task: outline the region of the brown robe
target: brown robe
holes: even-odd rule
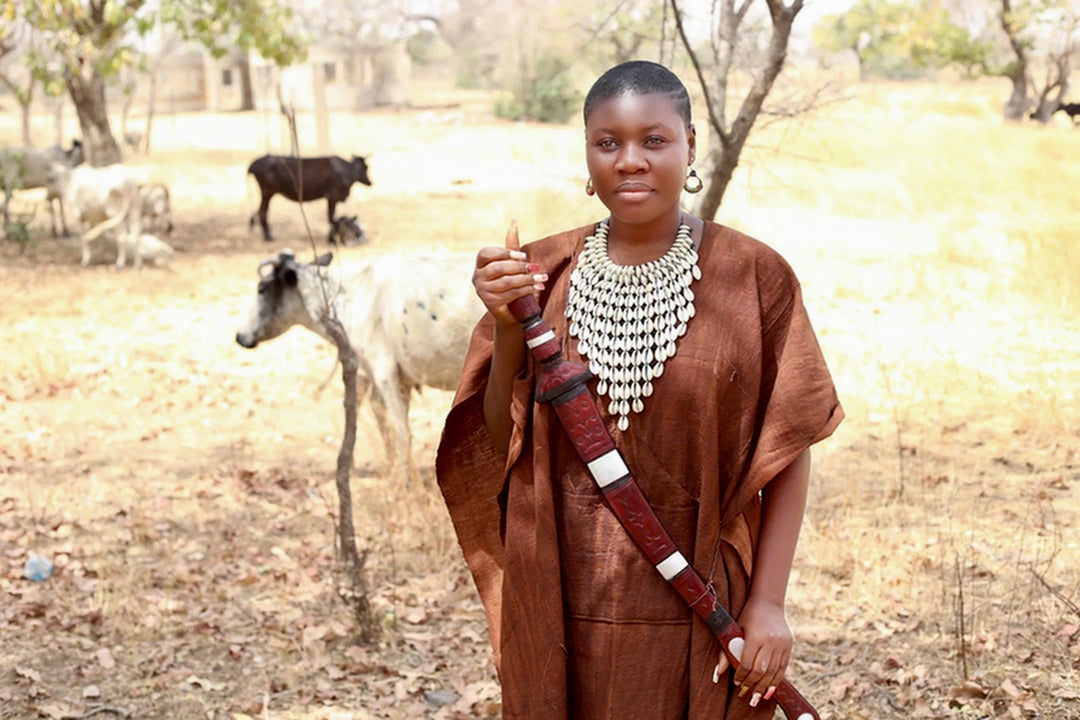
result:
[[[772,717],[774,702],[762,702],[756,711],[732,693],[730,677],[715,686],[711,680],[719,644],[648,561],[612,515],[549,405],[534,404],[535,365],[531,358],[514,385],[510,414],[514,423],[508,456],[496,449],[483,419],[482,403],[492,351],[493,319],[487,314],[475,330],[461,381],[438,449],[437,477],[467,562],[485,606],[503,694],[503,718],[538,720],[712,720]],[[721,601],[736,618],[746,602],[761,514],[760,489],[812,444],[830,435],[844,415],[803,304],[798,282],[787,263],[770,247],[731,229],[707,222],[698,255],[703,278],[693,284],[696,312],[640,414],[631,415],[629,430],[620,433],[601,398],[598,406],[626,462],[679,548],[705,578],[711,577]],[[567,339],[565,311],[570,272],[591,225],[525,245],[528,258],[550,276],[540,304],[568,359],[580,361],[575,338]]]

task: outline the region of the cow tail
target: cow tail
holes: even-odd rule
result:
[[[86,232],[83,237],[83,241],[87,243],[91,242],[105,232],[115,227],[126,219],[131,209],[131,194],[130,192],[125,195],[123,211],[95,226]]]

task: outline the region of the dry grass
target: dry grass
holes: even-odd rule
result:
[[[307,247],[295,207],[275,199],[270,219],[280,240],[268,248],[246,230],[255,192],[241,180],[249,158],[285,137],[277,117],[234,114],[160,118],[152,156],[136,161],[148,176],[170,182],[176,204],[178,257],[169,271],[78,269],[75,245],[41,239],[23,256],[0,267],[3,282],[0,433],[0,629],[0,717],[59,716],[97,703],[130,709],[136,717],[395,718],[483,715],[491,711],[491,670],[481,620],[438,495],[387,483],[372,419],[362,412],[355,510],[387,636],[377,649],[349,648],[350,620],[332,593],[333,464],[341,428],[336,382],[318,392],[333,363],[332,350],[298,330],[251,354],[232,343],[234,323],[254,289],[254,263],[271,249]],[[849,418],[817,451],[811,501],[790,594],[790,611],[800,640],[793,675],[827,718],[1080,717],[1079,546],[1074,531],[1080,506],[1080,334],[1071,310],[1079,300],[1075,221],[1080,202],[1080,132],[1065,126],[1004,125],[996,114],[1003,87],[990,85],[865,85],[847,102],[758,135],[719,218],[774,244],[796,268]],[[501,123],[483,114],[486,98],[430,88],[419,102],[453,107],[336,116],[331,127],[336,152],[372,154],[373,187],[355,189],[343,212],[359,214],[374,243],[346,254],[438,246],[470,250],[500,240],[510,217],[532,238],[600,216],[601,207],[584,195],[580,128]],[[413,405],[416,459],[429,468],[450,394],[426,391]],[[59,570],[47,583],[30,584],[19,577],[27,551],[52,554]],[[463,699],[438,711],[422,695],[435,688],[454,689]],[[325,231],[323,204],[306,207],[317,237]],[[14,118],[0,120],[0,139],[14,137]],[[301,122],[301,143],[314,142]]]

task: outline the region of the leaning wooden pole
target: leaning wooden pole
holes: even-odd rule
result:
[[[323,268],[318,267],[323,298],[323,313],[320,320],[338,351],[338,360],[342,369],[344,418],[345,424],[335,472],[335,481],[339,503],[335,545],[337,565],[335,575],[337,593],[351,610],[357,623],[357,635],[363,642],[370,642],[376,637],[378,626],[371,610],[366,579],[364,572],[368,551],[359,552],[353,518],[350,476],[353,465],[357,428],[357,375],[359,360],[346,331],[336,314],[328,293]],[[283,104],[282,111],[288,121],[293,153],[300,169],[300,156],[294,109]],[[317,256],[318,252],[302,203],[299,203],[300,212],[313,253]],[[295,179],[298,186],[299,197],[303,197],[302,170]]]

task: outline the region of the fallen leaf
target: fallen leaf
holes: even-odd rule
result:
[[[950,688],[948,695],[951,699],[967,700],[986,697],[989,691],[982,687],[979,683],[969,680],[958,686]]]
[[[79,716],[71,706],[62,703],[54,702],[35,706],[38,713],[54,720],[62,720],[66,718]]]
[[[116,667],[116,662],[108,648],[102,648],[97,651],[96,656],[99,663],[104,669],[112,669]]]
[[[1014,701],[1019,701],[1025,699],[1030,696],[1030,693],[1019,689],[1012,681],[1006,678],[997,689],[997,692],[1004,695]]]
[[[16,675],[17,675],[33,682],[41,682],[41,675],[36,671],[25,668],[15,668]]]
[[[423,608],[417,607],[413,607],[405,610],[401,616],[404,621],[410,624],[423,624],[428,618],[428,613]]]

